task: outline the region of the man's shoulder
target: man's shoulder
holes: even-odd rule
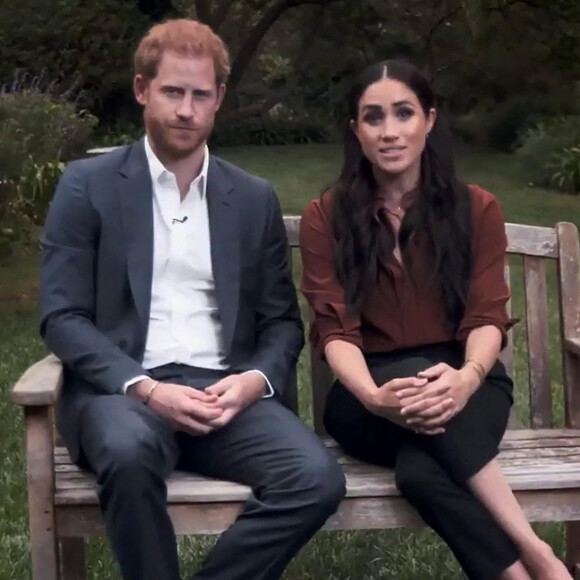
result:
[[[229,179],[234,187],[243,189],[252,192],[268,192],[272,189],[270,184],[266,179],[250,173],[239,167],[227,161],[222,158],[212,154],[210,157],[210,163],[213,162],[223,175]]]
[[[97,155],[72,161],[67,166],[68,172],[73,172],[87,176],[97,176],[100,180],[108,175],[118,172],[120,168],[124,165],[132,148],[137,146],[139,142],[130,144],[116,147],[107,152]]]

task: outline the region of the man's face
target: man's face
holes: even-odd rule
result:
[[[138,74],[134,80],[134,90],[136,99],[144,108],[144,120],[146,129],[157,154],[166,161],[177,160],[187,157],[204,145],[214,126],[215,115],[221,105],[225,91],[225,85],[217,86],[213,59],[209,55],[197,56],[183,56],[173,52],[165,52],[162,57],[156,77],[149,80]]]

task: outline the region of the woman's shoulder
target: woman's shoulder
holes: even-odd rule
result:
[[[490,213],[503,215],[500,204],[496,197],[489,191],[475,184],[468,184],[467,187],[469,191],[472,207],[472,215],[475,217]]]
[[[332,207],[332,192],[329,190],[324,192],[321,196],[310,201],[305,208],[302,215],[302,221],[310,222],[311,221],[329,221],[331,217]]]
[[[497,198],[492,193],[476,184],[466,184],[469,191],[472,203],[476,204],[480,206],[485,206],[491,204],[497,204],[498,202]]]
[[[479,186],[470,184],[468,187],[470,193],[472,206],[471,215],[472,215],[473,235],[477,237],[483,235],[489,234],[498,237],[505,236],[505,219],[503,211],[499,202],[493,194]]]

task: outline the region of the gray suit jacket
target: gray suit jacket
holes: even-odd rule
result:
[[[152,186],[143,140],[101,156],[70,163],[61,179],[50,207],[42,241],[43,255],[41,274],[41,333],[48,347],[65,365],[65,381],[58,414],[59,429],[74,458],[78,458],[78,429],[83,407],[91,397],[122,393],[123,384],[133,377],[144,373],[142,363],[147,335],[152,283],[153,233]],[[209,163],[207,190],[212,264],[225,348],[232,373],[257,368],[268,377],[277,394],[281,395],[303,345],[303,329],[288,260],[288,245],[279,203],[269,183],[211,155]]]

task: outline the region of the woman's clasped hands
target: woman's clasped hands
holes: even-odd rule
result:
[[[458,370],[444,363],[439,363],[421,372],[415,377],[398,378],[388,381],[378,388],[375,397],[375,404],[371,410],[376,414],[381,415],[419,433],[427,435],[437,435],[445,432],[445,425],[463,409],[471,396],[477,389],[480,383],[478,373],[468,365]]]

